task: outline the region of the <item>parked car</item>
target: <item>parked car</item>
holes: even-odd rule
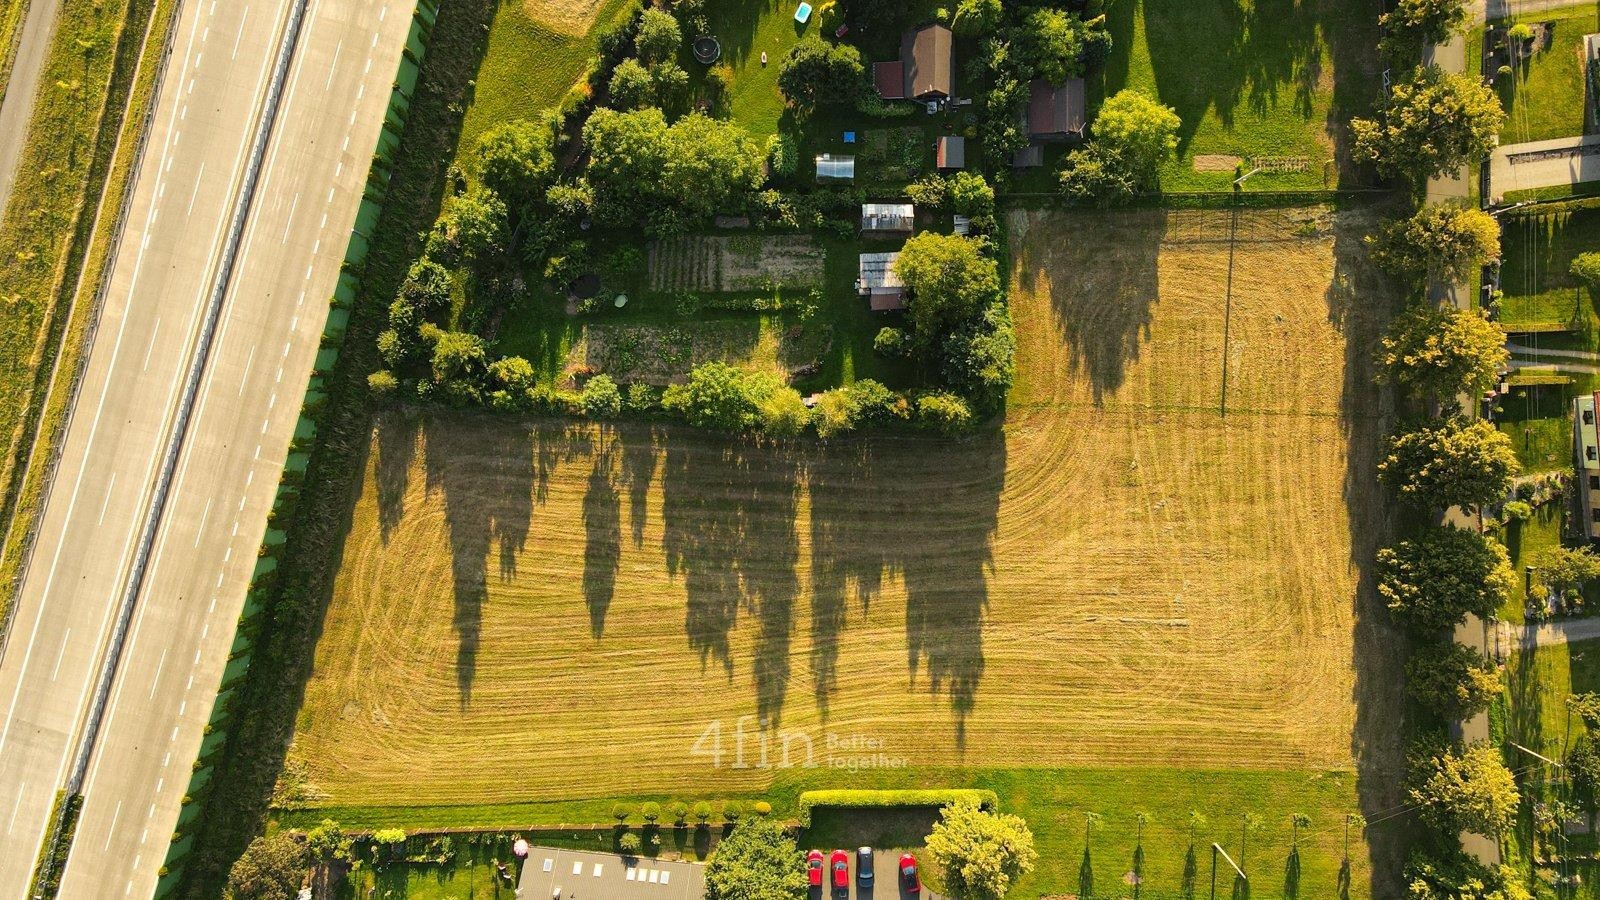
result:
[[[812,849],[806,856],[808,883],[812,886],[819,886],[823,885],[825,864],[823,855],[820,850]]]
[[[902,891],[908,894],[919,894],[922,887],[916,859],[911,853],[901,855],[898,866]]]
[[[835,849],[830,856],[830,867],[832,874],[832,885],[836,896],[843,897],[848,896],[849,885],[848,854],[841,849]]]
[[[857,865],[857,884],[863,888],[872,888],[874,884],[873,853],[872,848],[863,846],[857,849],[856,853]]]

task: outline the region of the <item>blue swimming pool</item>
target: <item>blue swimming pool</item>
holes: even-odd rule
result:
[[[801,2],[798,6],[795,12],[794,17],[796,21],[803,24],[807,22],[812,11],[812,6],[806,2]]]

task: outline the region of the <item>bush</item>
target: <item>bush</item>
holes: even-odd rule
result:
[[[640,851],[642,847],[641,839],[637,833],[630,831],[621,835],[618,841],[618,846],[621,852],[627,855],[637,855]]]
[[[630,385],[627,391],[625,405],[630,412],[639,413],[644,413],[652,411],[659,407],[660,393],[654,386],[640,382]]]
[[[875,352],[887,357],[901,357],[905,356],[910,345],[908,337],[902,329],[891,327],[884,327],[876,334],[873,344]]]
[[[675,801],[671,807],[674,824],[681,826],[685,824],[689,811],[688,805],[681,801]]]
[[[1503,688],[1498,672],[1477,650],[1450,641],[1422,645],[1414,652],[1406,668],[1406,683],[1408,691],[1421,706],[1452,720],[1464,719],[1486,709]]]
[[[791,136],[784,134],[775,134],[769,138],[767,146],[767,156],[771,175],[778,177],[791,177],[798,171],[799,155],[796,143]]]
[[[628,807],[620,803],[614,803],[611,809],[611,816],[619,823],[625,823],[632,813]]]
[[[1421,509],[1436,510],[1455,505],[1479,505],[1501,500],[1520,471],[1520,464],[1508,436],[1487,422],[1446,420],[1393,436],[1377,468],[1380,480],[1397,491],[1401,500]]]
[[[386,370],[380,370],[369,375],[367,380],[369,389],[373,396],[380,401],[386,401],[393,398],[398,386],[398,382],[393,372]]]
[[[713,807],[710,802],[702,800],[695,803],[693,807],[693,815],[698,823],[703,824],[709,822],[714,813]]]
[[[1503,512],[1507,521],[1524,522],[1530,519],[1533,514],[1533,507],[1526,502],[1518,500],[1506,503],[1503,508]]]
[[[1569,270],[1572,275],[1583,282],[1591,291],[1600,290],[1600,252],[1588,252],[1580,254],[1573,259]]]
[[[383,845],[396,845],[405,842],[407,838],[406,832],[400,828],[388,828],[375,831],[372,836],[375,843]]]
[[[998,795],[989,789],[944,789],[863,790],[853,789],[818,790],[802,792],[797,801],[797,816],[800,827],[806,828],[812,825],[812,811],[817,808],[860,809],[877,809],[942,807],[960,802],[972,802],[987,810],[997,809],[999,804]]]
[[[956,433],[971,426],[973,418],[970,406],[963,398],[947,392],[933,392],[919,396],[916,401],[916,420],[919,425],[946,433]]]
[[[614,380],[605,374],[597,374],[589,379],[585,384],[580,395],[580,402],[586,415],[592,418],[600,419],[613,418],[622,411],[622,396]]]
[[[661,812],[661,808],[659,803],[652,801],[644,804],[642,808],[642,817],[645,822],[653,824],[659,820]]]
[[[772,808],[771,804],[765,801],[758,801],[753,804],[752,809],[753,813],[758,816],[769,816],[772,812]]]
[[[731,824],[736,822],[742,817],[744,810],[742,804],[737,801],[730,800],[724,803],[722,813],[724,820]]]

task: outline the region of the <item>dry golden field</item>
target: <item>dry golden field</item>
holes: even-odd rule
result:
[[[599,14],[605,0],[523,0],[524,8],[529,18],[535,23],[559,33],[577,37],[586,35]]]
[[[328,803],[348,805],[467,803],[761,788],[773,773],[759,767],[758,719],[801,760],[806,738],[828,765],[827,736],[881,741],[874,751],[912,767],[1165,766],[1188,768],[1351,769],[1357,736],[1357,582],[1381,524],[1367,455],[1376,423],[1366,367],[1378,320],[1351,307],[1380,306],[1352,249],[1363,224],[1319,210],[1241,213],[1227,320],[1229,213],[1012,214],[1013,292],[1021,371],[1004,428],[956,441],[908,433],[872,434],[832,443],[760,449],[678,427],[520,422],[479,415],[389,416],[379,421],[292,751]],[[715,766],[706,728],[721,723],[723,759]],[[735,729],[745,731],[744,768],[735,767]]]

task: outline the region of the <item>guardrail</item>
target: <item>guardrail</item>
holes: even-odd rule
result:
[[[321,342],[298,419],[229,656],[212,709],[154,896],[160,898],[170,897],[178,888],[200,816],[201,804],[212,778],[214,760],[227,742],[234,692],[249,671],[267,578],[277,569],[276,553],[288,537],[279,526],[284,511],[299,495],[301,477],[310,463],[310,446],[317,434],[320,408],[325,397],[324,374],[336,364],[370,245],[370,237],[379,220],[387,194],[389,166],[397,152],[430,33],[438,12],[438,0],[418,0],[412,19],[362,197],[323,330]]]

